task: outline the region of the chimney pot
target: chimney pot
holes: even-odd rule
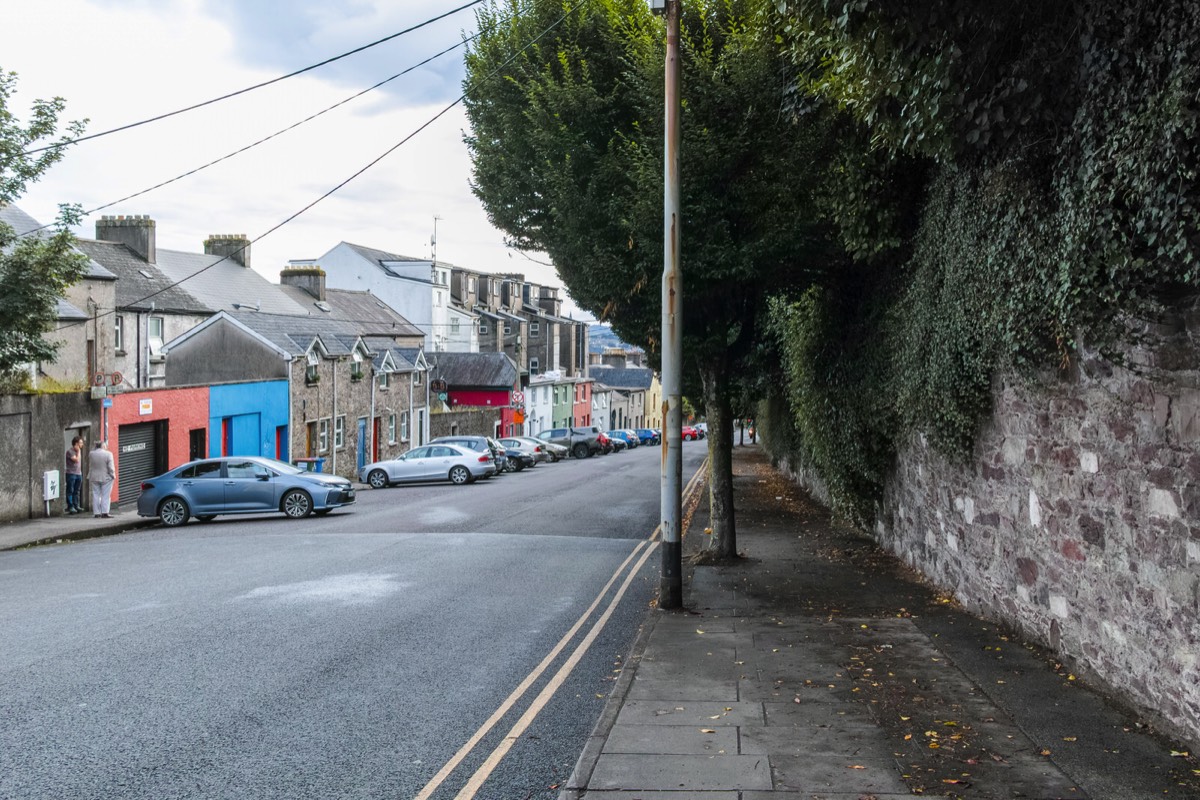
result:
[[[243,234],[234,235],[222,234],[211,235],[204,242],[204,250],[205,254],[227,258],[247,268],[251,267],[251,259],[250,240]]]
[[[117,242],[124,244],[149,263],[156,263],[156,223],[149,215],[111,216],[101,216],[95,227],[97,240]]]

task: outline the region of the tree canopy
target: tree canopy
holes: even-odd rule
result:
[[[78,208],[63,206],[54,230],[49,233],[18,236],[11,226],[0,220],[0,380],[10,384],[23,366],[34,362],[54,360],[58,347],[45,336],[56,320],[57,301],[69,287],[83,277],[86,260],[73,246],[75,240],[68,228],[79,219]],[[17,75],[0,71],[0,206],[13,203],[31,182],[35,181],[64,155],[64,141],[78,136],[83,130],[83,122],[69,123],[61,136],[54,140],[65,101],[61,98],[33,101],[29,121],[23,124],[9,109],[16,90]],[[54,145],[38,153],[29,152],[47,144]]]

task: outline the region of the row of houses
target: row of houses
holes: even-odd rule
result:
[[[251,268],[251,245],[244,235],[210,235],[199,254],[157,248],[155,221],[147,217],[104,217],[96,222],[95,239],[79,239],[77,247],[88,258],[86,276],[60,300],[55,337],[62,345],[56,362],[30,365],[29,382],[42,394],[0,401],[0,435],[10,431],[20,445],[4,477],[30,489],[0,501],[0,519],[15,519],[54,511],[41,492],[48,472],[61,468],[62,453],[73,435],[110,440],[118,465],[117,503],[135,500],[142,480],[194,457],[259,454],[353,477],[361,464],[398,455],[440,433],[534,434],[554,424],[615,426],[617,420],[644,421],[645,389],[599,385],[589,376],[587,325],[562,317],[558,289],[530,284],[517,275],[496,276],[341,243],[322,259],[290,261],[275,285]],[[0,218],[21,234],[41,226],[15,206],[2,206]],[[82,405],[72,391],[85,393]]]

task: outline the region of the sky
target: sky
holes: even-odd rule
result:
[[[461,104],[449,108],[462,94],[462,47],[341,107],[249,151],[175,183],[89,216],[75,233],[93,238],[98,214],[148,215],[155,220],[158,247],[202,253],[204,239],[213,234],[263,235],[405,139],[412,138],[331,197],[252,245],[251,266],[274,282],[289,259],[316,259],[342,241],[487,272],[519,272],[538,284],[563,286],[544,254],[525,254],[509,249],[470,190],[470,161],[463,139],[468,124]],[[33,99],[60,96],[67,102],[64,120],[89,119],[85,134],[98,133],[202,102],[300,69],[439,16],[468,0],[0,0],[0,68],[20,76],[9,111],[24,120]],[[146,189],[242,148],[410,67],[475,33],[474,8],[308,73],[183,115],[79,143],[16,203],[42,223],[53,221],[60,203],[80,203],[86,211]],[[566,310],[579,319],[589,317],[568,301]],[[436,218],[436,253],[430,253]]]

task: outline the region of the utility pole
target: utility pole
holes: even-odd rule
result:
[[[663,545],[659,605],[664,609],[682,608],[682,392],[682,277],[680,269],[680,151],[681,141],[680,62],[679,45],[681,0],[650,0],[652,10],[666,16],[664,148],[664,269],[662,281],[662,342],[663,428],[660,502]]]

